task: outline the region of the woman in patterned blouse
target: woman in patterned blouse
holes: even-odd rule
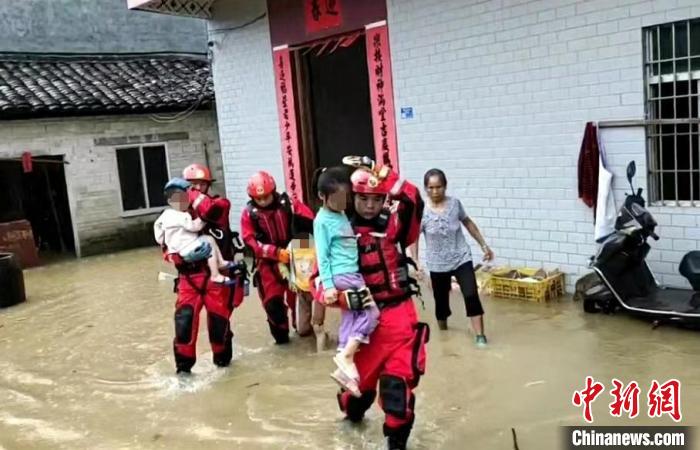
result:
[[[452,277],[456,278],[464,299],[467,317],[469,317],[476,336],[476,343],[481,346],[486,345],[487,341],[484,333],[483,318],[484,313],[478,292],[470,248],[462,231],[462,225],[483,249],[484,261],[491,261],[494,257],[492,250],[487,246],[477,226],[466,213],[460,200],[446,195],[447,180],[444,172],[438,169],[431,169],[424,175],[424,184],[428,199],[421,226],[421,231],[426,240],[426,265],[429,272],[436,305],[435,313],[440,329],[447,330],[447,319],[451,314],[449,299]],[[418,259],[418,244],[413,249],[413,256],[419,265],[418,276],[423,279],[423,270]]]

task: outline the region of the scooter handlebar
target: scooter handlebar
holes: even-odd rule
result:
[[[659,239],[659,236],[654,232],[650,232],[650,237],[651,237],[656,241],[660,240]]]

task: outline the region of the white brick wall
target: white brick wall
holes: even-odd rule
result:
[[[246,193],[247,180],[255,171],[263,169],[269,171],[275,178],[280,189],[284,189],[284,184],[275,90],[272,55],[267,17],[249,26],[233,31],[225,31],[220,29],[236,27],[248,22],[266,11],[265,0],[233,0],[216,6],[215,13],[216,21],[209,23],[209,39],[213,44],[213,68],[220,136],[228,196],[232,203],[231,222],[234,229],[239,229],[241,211],[248,199]]]
[[[642,119],[644,112],[641,27],[700,16],[699,2],[620,1],[537,1],[389,0],[389,19],[396,106],[414,106],[415,119],[398,120],[400,167],[409,179],[421,180],[424,171],[434,166],[447,170],[450,194],[460,197],[494,249],[500,264],[559,267],[568,274],[569,288],[586,267],[587,259],[594,251],[592,213],[577,197],[577,162],[585,122],[615,119]],[[690,208],[650,208],[659,221],[660,242],[652,242],[651,265],[663,283],[686,286],[676,269],[684,251],[700,249],[700,211]],[[602,129],[602,139],[610,166],[617,177],[614,190],[620,206],[627,184],[623,172],[628,161],[634,158],[638,168],[637,184],[646,189],[646,162],[643,128]]]
[[[180,176],[184,167],[194,162],[204,163],[206,159],[204,153],[205,145],[209,155],[214,177],[221,181],[212,186],[214,191],[223,192],[224,187],[216,120],[213,112],[202,111],[194,114],[184,121],[167,124],[157,123],[145,116],[112,116],[42,120],[0,121],[0,157],[19,157],[25,151],[31,151],[33,156],[50,155],[62,155],[69,164],[64,166],[73,226],[76,237],[76,250],[80,256],[80,243],[113,235],[121,230],[139,223],[154,221],[155,215],[123,217],[119,191],[120,187],[114,146],[95,145],[95,139],[179,132],[189,132],[189,140],[176,140],[165,142],[169,158],[170,176]]]
[[[407,177],[420,183],[424,171],[435,165],[446,170],[450,183],[450,193],[461,198],[497,253],[499,264],[557,267],[567,272],[569,288],[586,268],[587,259],[594,251],[592,213],[577,197],[577,160],[586,121],[644,118],[641,27],[700,16],[700,4],[691,0],[548,0],[526,1],[504,0],[387,0],[397,114],[402,106],[414,106],[415,118],[406,121],[397,117],[400,166]],[[267,19],[234,31],[212,31],[243,24],[265,10],[264,1],[233,0],[215,8],[216,21],[210,23],[210,38],[214,44],[214,70],[222,147],[229,196],[234,201],[234,224],[245,199],[245,182],[250,173],[259,168],[269,169],[282,185],[280,147],[269,34]],[[677,265],[684,251],[700,248],[697,227],[700,214],[695,209],[651,208],[660,223],[660,242],[654,242],[650,259],[662,282],[684,286],[686,282],[677,275]],[[644,130],[639,128],[601,130],[611,169],[621,177],[614,182],[619,205],[625,194],[624,167],[631,158],[637,160],[639,186],[646,188]]]

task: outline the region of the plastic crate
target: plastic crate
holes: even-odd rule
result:
[[[516,270],[525,276],[532,276],[539,270],[530,268],[520,268],[518,269],[499,269],[493,271],[488,283],[489,291],[492,296],[502,298],[524,300],[541,303],[549,301],[560,297],[564,295],[565,284],[564,273],[558,272],[540,281],[527,281],[520,279],[503,278],[502,276],[514,270]]]

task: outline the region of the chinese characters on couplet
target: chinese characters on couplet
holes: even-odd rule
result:
[[[296,143],[295,135],[296,131],[292,127],[294,126],[290,114],[290,110],[289,89],[287,77],[288,75],[288,65],[285,59],[286,54],[280,53],[277,58],[277,62],[279,91],[281,96],[282,120],[282,137],[286,163],[287,177],[289,182],[290,194],[296,198],[297,188],[297,168],[294,162],[294,154]]]
[[[372,43],[373,50],[374,72],[376,79],[376,93],[377,111],[380,121],[380,127],[382,139],[381,142],[381,148],[382,162],[384,165],[391,166],[391,159],[388,138],[388,128],[386,116],[387,112],[386,105],[386,95],[384,91],[385,84],[384,81],[384,58],[382,38],[382,33],[377,33],[373,36]]]

